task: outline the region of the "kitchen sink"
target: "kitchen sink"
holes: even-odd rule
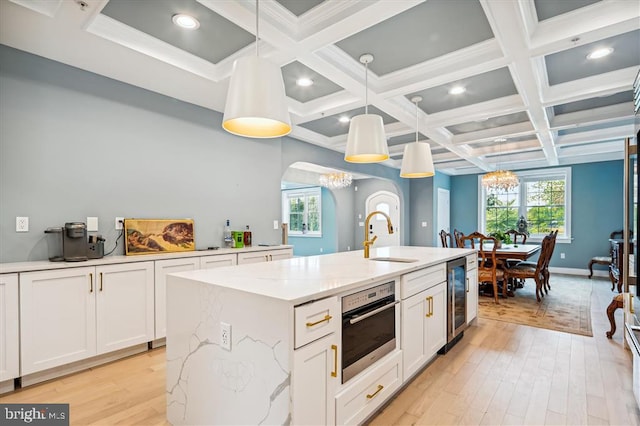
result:
[[[374,257],[376,258],[371,258],[368,260],[379,261],[394,262],[407,263],[411,263],[416,262],[419,260],[417,259],[406,258],[388,257]]]

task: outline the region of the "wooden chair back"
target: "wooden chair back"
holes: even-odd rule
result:
[[[441,241],[442,247],[444,248],[455,247],[452,235],[443,229],[439,233]]]
[[[478,282],[488,282],[492,283],[494,292],[495,302],[498,303],[498,281],[503,281],[503,271],[497,267],[496,250],[497,242],[496,238],[486,236],[478,232],[474,232],[466,236],[462,236],[460,240],[462,247],[477,248],[478,252]],[[503,284],[503,294],[506,298],[506,291]]]
[[[526,234],[518,231],[514,229],[511,229],[507,231],[506,230],[505,234],[510,235],[513,244],[526,244],[527,236]]]
[[[453,234],[453,240],[452,240],[455,244],[455,246],[459,248],[463,248],[464,246],[461,241],[461,238],[465,235],[460,231],[459,231],[456,229],[454,229]]]

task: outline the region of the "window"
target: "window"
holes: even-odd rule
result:
[[[311,188],[288,190],[282,192],[283,212],[283,223],[289,223],[289,235],[299,235],[322,236],[321,221],[321,190],[319,187]]]
[[[558,240],[571,240],[570,213],[571,168],[557,168],[551,169],[521,172],[517,173],[521,185],[510,191],[488,192],[481,184],[481,175],[479,179],[479,190],[480,198],[479,215],[482,232],[486,234],[499,230],[518,229],[517,224],[520,216],[524,216],[528,224],[529,239],[534,240],[540,239],[553,230],[558,229]]]

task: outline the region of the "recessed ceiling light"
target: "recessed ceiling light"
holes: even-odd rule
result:
[[[505,142],[508,140],[505,138],[498,138],[494,139],[494,142],[501,143],[501,142]]]
[[[188,29],[197,29],[200,25],[199,21],[195,18],[189,15],[183,14],[174,14],[172,18],[173,23],[183,28]]]
[[[449,90],[449,94],[456,95],[464,93],[466,90],[464,87],[460,86],[454,86]]]
[[[598,59],[607,56],[613,52],[615,50],[612,48],[602,48],[593,51],[587,55],[587,59]]]
[[[296,83],[298,86],[307,87],[313,85],[313,83],[314,83],[312,79],[304,77],[297,79]]]
[[[340,122],[343,123],[348,123],[350,120],[350,118],[346,116],[341,116],[339,119]]]

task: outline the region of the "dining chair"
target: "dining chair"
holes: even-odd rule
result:
[[[545,293],[548,294],[548,290],[550,290],[550,281],[549,276],[550,278],[549,267],[550,261],[554,251],[555,247],[558,230],[556,229],[555,231],[551,231],[549,235],[552,239],[552,241],[550,249],[546,259],[546,263],[543,269],[544,281],[544,285]]]
[[[447,232],[444,229],[439,232],[442,246],[444,248],[455,247],[453,239],[453,235]]]
[[[496,238],[486,236],[478,232],[474,232],[466,236],[463,235],[460,239],[461,247],[478,248],[478,283],[491,283],[493,287],[493,292],[496,304],[499,304],[498,297],[498,282],[503,281],[502,290],[503,297],[506,297],[506,286],[504,283],[504,272],[502,268],[498,267],[498,263],[496,259],[496,253],[497,243]]]
[[[546,290],[545,277],[548,277],[548,270],[544,270],[548,267],[549,258],[553,250],[554,238],[550,235],[548,235],[543,238],[541,252],[536,263],[524,261],[505,269],[504,276],[505,280],[514,279],[521,279],[534,278],[536,285],[536,298],[539,303],[544,296],[544,291]]]
[[[458,248],[462,248],[465,246],[461,243],[461,239],[464,235],[465,234],[460,231],[459,231],[456,229],[454,229],[453,234],[453,243],[454,241],[456,247]]]
[[[514,229],[509,230],[504,233],[508,235],[512,238],[511,239],[513,244],[526,244],[527,236],[527,234],[521,232]]]

